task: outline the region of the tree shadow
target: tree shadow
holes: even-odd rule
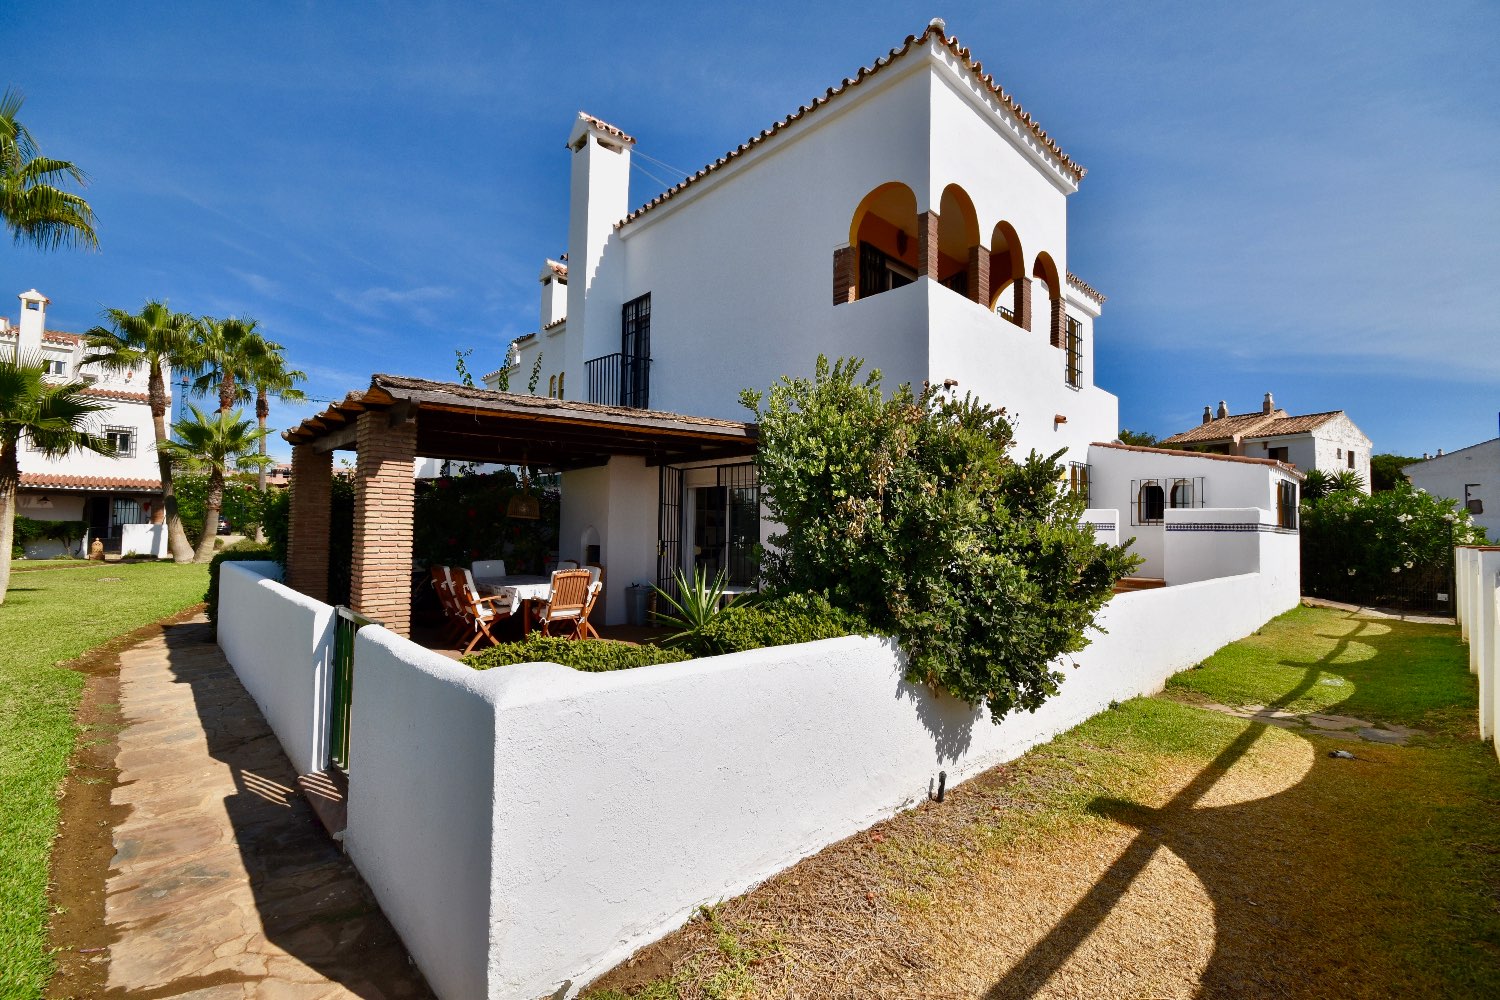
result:
[[[1262,857],[1225,856],[1242,848],[1249,831],[1281,831],[1329,808],[1308,785],[1319,769],[1349,765],[1313,752],[1311,769],[1295,784],[1273,794],[1226,806],[1199,805],[1225,775],[1248,754],[1271,727],[1252,721],[1164,805],[1158,808],[1106,796],[1093,799],[1087,810],[1138,831],[1126,848],[1076,904],[985,993],[986,1000],[1033,996],[1075,955],[1118,906],[1161,847],[1170,850],[1192,871],[1213,904],[1214,949],[1202,973],[1198,994],[1205,997],[1279,995],[1298,990],[1295,974],[1299,954],[1312,958],[1328,946],[1326,921],[1334,919],[1322,896],[1338,892],[1337,875],[1295,864],[1295,858],[1276,856],[1277,845],[1259,842]],[[1339,637],[1327,655],[1314,662],[1290,664],[1304,668],[1302,679],[1266,709],[1275,711],[1296,703],[1355,640],[1377,647],[1377,656],[1397,657],[1398,648],[1382,650],[1379,637],[1367,634],[1374,622],[1350,621],[1354,628]],[[1284,897],[1290,879],[1306,904],[1279,910],[1264,905],[1265,899]],[[1324,995],[1319,987],[1309,987],[1309,995]],[[1326,851],[1337,852],[1340,845],[1329,843]]]
[[[297,791],[294,770],[256,705],[212,641],[206,625],[193,623],[166,628],[167,664],[175,682],[189,685],[211,757],[229,769],[235,791],[222,800],[252,893],[261,931],[268,941],[331,982],[365,998],[424,998],[433,996],[354,866],[323,830],[303,795]],[[183,975],[175,984],[192,990],[206,984],[204,975]],[[247,981],[244,976],[208,975],[222,982]],[[209,925],[223,914],[203,912],[203,923]]]

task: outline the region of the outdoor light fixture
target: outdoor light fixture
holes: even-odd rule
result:
[[[506,516],[511,519],[524,520],[540,520],[540,507],[538,499],[531,493],[527,457],[523,452],[521,479],[522,492],[511,495],[507,505]]]

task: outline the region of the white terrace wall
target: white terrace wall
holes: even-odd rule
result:
[[[437,994],[446,998],[533,998],[580,985],[684,921],[697,906],[736,894],[809,854],[924,798],[941,769],[954,784],[1050,738],[1120,700],[1157,691],[1168,677],[1297,603],[1297,585],[1249,574],[1114,597],[1101,616],[1102,634],[1066,668],[1061,692],[1039,711],[992,724],[983,712],[905,682],[900,652],[880,639],[854,637],[605,674],[586,674],[551,664],[530,664],[477,673],[376,627],[363,628],[356,641],[347,848]]]
[[[221,563],[218,623],[218,643],[246,690],[251,694],[299,774],[323,770],[327,765],[327,701],[330,691],[335,609],[280,584],[281,567],[275,562],[246,561]]]

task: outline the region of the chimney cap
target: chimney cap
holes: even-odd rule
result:
[[[23,302],[30,301],[37,301],[46,304],[50,304],[50,300],[34,287],[26,292],[20,293],[19,297]]]
[[[930,29],[934,29],[946,36],[946,24],[944,19],[940,17],[935,17],[930,20],[928,27]]]
[[[1213,418],[1212,415],[1212,409],[1211,405],[1205,405],[1202,418],[1202,422],[1206,424],[1211,422]]]
[[[1220,419],[1229,416],[1229,412],[1227,406],[1227,402],[1224,400],[1219,400],[1218,405],[1217,414]]]

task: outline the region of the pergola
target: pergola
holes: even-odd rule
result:
[[[355,392],[282,435],[293,446],[287,584],[315,599],[327,600],[331,488],[334,451],[353,449],[357,454],[354,473],[355,503],[351,606],[403,636],[410,632],[416,458],[542,466],[563,472],[605,465],[619,456],[634,457],[654,466],[745,458],[756,453],[756,426],[749,423],[500,392],[414,378],[375,374],[367,391]]]

